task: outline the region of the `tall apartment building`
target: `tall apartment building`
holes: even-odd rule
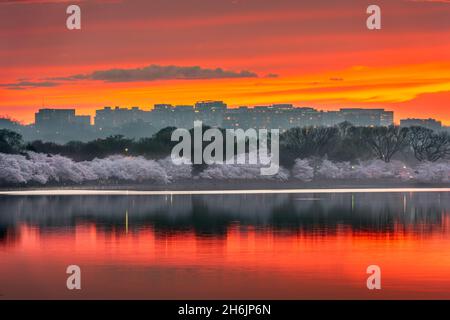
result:
[[[227,105],[222,101],[200,101],[195,104],[195,114],[196,112],[195,118],[202,121],[206,125],[216,127],[222,127],[224,116],[227,109]]]
[[[244,129],[253,128],[263,128],[267,129],[274,128],[278,128],[283,131],[293,127],[314,126],[321,125],[321,121],[323,113],[312,108],[297,108],[291,105],[273,105],[271,106],[256,106],[252,108],[243,106],[236,109],[229,109],[225,112],[223,126],[225,128],[240,128]]]
[[[405,127],[419,126],[427,128],[433,130],[437,131],[443,129],[442,124],[441,122],[434,119],[425,119],[410,118],[406,119],[401,119],[400,122],[400,126]]]
[[[123,108],[116,106],[115,108],[107,107],[96,111],[95,119],[95,123],[96,127],[101,130],[109,128],[117,128],[129,123],[145,120],[146,116],[146,112],[142,110],[137,107],[132,107],[131,109]]]
[[[295,107],[291,104],[278,104],[266,106],[257,106],[251,107],[243,106],[236,108],[227,108],[226,104],[221,101],[203,101],[195,103],[195,106],[187,105],[155,104],[152,111],[145,111],[136,107],[129,109],[117,107],[113,109],[109,107],[96,111],[95,124],[97,128],[117,128],[131,123],[144,122],[149,124],[157,130],[167,127],[192,128],[194,120],[201,120],[205,125],[226,128],[240,128],[244,129],[253,128],[278,128],[283,131],[293,127],[318,126],[332,126],[342,122],[347,121],[357,126],[387,126],[393,124],[393,112],[382,109],[358,109],[348,108],[337,111],[322,111],[309,107]]]
[[[351,108],[340,109],[340,115],[342,120],[350,122],[354,125],[361,126],[388,126],[393,124],[393,120],[394,116],[392,111],[386,111],[383,109],[373,109]]]
[[[40,109],[35,115],[35,127],[39,130],[49,132],[59,133],[63,131],[72,130],[77,130],[90,127],[90,116],[77,116],[75,113],[75,109]]]
[[[40,109],[35,115],[35,123],[33,127],[28,130],[24,130],[28,139],[41,139],[46,141],[61,142],[66,142],[72,140],[86,140],[90,138],[92,133],[91,119],[90,116],[84,115],[76,115],[75,109],[51,109],[48,108],[44,109]]]

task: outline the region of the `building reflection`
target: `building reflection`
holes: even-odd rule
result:
[[[23,225],[36,228],[41,232],[62,231],[71,233],[79,225],[93,225],[99,230],[109,233],[131,233],[148,228],[154,229],[157,236],[183,232],[191,232],[200,237],[213,236],[217,238],[225,237],[230,227],[252,228],[277,232],[317,235],[333,235],[343,228],[349,228],[353,233],[364,232],[385,235],[401,232],[408,232],[424,235],[447,227],[445,222],[450,210],[450,195],[446,193],[411,193],[383,194],[326,194],[222,195],[152,196],[34,196],[0,197],[0,242],[17,240],[19,227]]]

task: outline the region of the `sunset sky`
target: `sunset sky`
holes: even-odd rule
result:
[[[33,121],[35,111],[43,106],[59,108],[75,107],[78,114],[94,114],[95,110],[107,105],[128,107],[137,106],[148,110],[156,103],[192,104],[196,101],[214,99],[225,101],[230,106],[285,103],[331,110],[343,107],[384,108],[395,111],[396,122],[405,117],[436,118],[450,126],[450,0],[310,0],[87,0],[83,1],[45,0],[0,0],[0,116],[7,116],[28,123]],[[66,27],[66,6],[76,3],[82,8],[82,30],[69,31]],[[382,30],[369,31],[366,27],[366,7],[371,4],[380,5],[382,12]]]

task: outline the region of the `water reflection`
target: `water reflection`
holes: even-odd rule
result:
[[[44,232],[48,229],[62,228],[66,229],[84,222],[94,223],[99,229],[121,231],[138,229],[149,225],[162,232],[169,231],[192,230],[198,235],[210,234],[218,236],[226,234],[227,229],[234,224],[279,230],[312,233],[320,232],[326,234],[332,233],[342,226],[350,227],[354,231],[366,231],[382,233],[391,233],[401,229],[424,233],[443,228],[444,217],[450,208],[450,193],[437,193],[377,194],[308,194],[242,195],[142,196],[0,196],[0,241],[4,241],[18,226],[24,224],[37,227]]]
[[[122,298],[179,299],[233,298],[237,299],[368,298],[450,298],[450,193],[316,194],[150,196],[0,196],[0,298]],[[82,267],[85,286],[82,292],[75,294],[65,289],[65,267],[75,263]],[[367,290],[365,268],[372,263],[380,265],[383,272],[383,290],[376,294]]]

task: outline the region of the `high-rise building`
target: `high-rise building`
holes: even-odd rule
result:
[[[66,142],[72,140],[84,140],[89,139],[91,132],[91,117],[86,115],[80,116],[76,115],[75,109],[53,109],[47,108],[45,109],[40,109],[35,115],[34,134],[33,139],[42,139],[47,141],[60,142]]]
[[[194,106],[190,105],[178,105],[174,106],[170,104],[155,104],[153,110],[153,111],[147,113],[146,120],[155,127],[161,129],[167,127],[187,128],[189,129],[193,127],[193,123],[195,119],[195,113]]]
[[[145,117],[145,112],[137,107],[132,107],[131,109],[123,108],[116,106],[115,108],[107,107],[96,111],[95,120],[95,125],[99,130],[103,130],[109,128],[121,127],[122,126],[134,122],[142,121]]]
[[[227,109],[227,105],[222,101],[199,101],[195,105],[196,120],[201,120],[205,125],[210,126],[218,127],[222,126],[224,115]]]
[[[54,132],[56,133],[73,129],[81,129],[84,127],[90,127],[90,116],[77,116],[75,113],[75,109],[50,109],[40,109],[35,115],[35,125],[38,130],[49,132]]]
[[[249,107],[243,106],[236,108],[227,108],[226,104],[221,101],[199,101],[194,106],[188,105],[155,104],[152,111],[145,111],[135,107],[131,109],[117,107],[113,109],[109,107],[96,111],[95,124],[97,128],[115,128],[140,121],[150,124],[156,130],[167,127],[192,128],[195,120],[201,120],[205,125],[226,128],[264,128],[268,129],[277,128],[283,131],[293,127],[320,126],[333,126],[346,120],[356,126],[388,126],[393,124],[393,112],[382,109],[361,109],[347,108],[336,111],[320,111],[311,107],[295,107],[291,104],[280,104]]]
[[[434,119],[425,119],[410,118],[406,119],[401,119],[400,122],[400,126],[405,127],[419,126],[427,128],[433,130],[437,131],[442,129],[442,124],[441,122]]]
[[[339,110],[343,121],[347,121],[354,125],[359,126],[386,126],[393,125],[393,111],[386,111],[383,109],[373,109],[351,108],[344,108]]]
[[[7,119],[0,119],[0,128],[8,128],[22,134],[27,140],[38,139],[57,142],[65,142],[73,140],[89,141],[93,139],[117,134],[138,139],[144,137],[150,137],[163,128],[170,127],[192,129],[195,121],[202,121],[204,125],[229,129],[278,129],[282,132],[294,127],[304,127],[333,126],[346,121],[356,126],[386,126],[393,125],[393,112],[382,109],[344,108],[337,111],[321,111],[311,107],[297,107],[291,104],[260,105],[251,107],[245,106],[230,109],[223,101],[201,101],[193,105],[154,104],[153,109],[147,111],[136,107],[129,108],[117,107],[105,107],[96,111],[95,118],[95,125],[91,126],[91,117],[86,115],[76,115],[75,109],[53,109],[49,108],[41,109],[35,114],[35,124],[24,126]],[[423,126],[435,130],[447,130],[439,121],[432,119],[402,119],[401,126]]]

